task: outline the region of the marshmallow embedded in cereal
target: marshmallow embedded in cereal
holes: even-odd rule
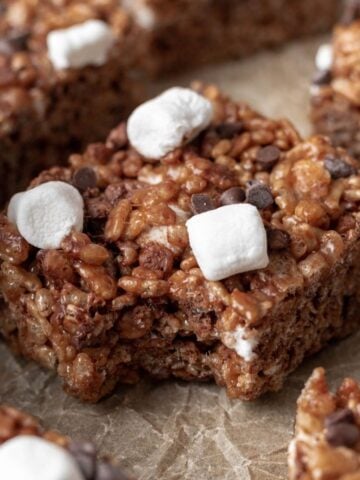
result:
[[[82,231],[83,227],[84,213],[84,204],[83,199],[77,189],[67,183],[58,181],[52,181],[40,185],[30,190],[14,195],[10,201],[7,212],[9,220],[13,222],[17,227],[20,233],[30,245],[42,249],[54,249],[59,248],[63,239],[70,233],[72,229]]]
[[[12,480],[84,480],[85,479],[72,455],[64,449],[41,438],[29,435],[21,435],[5,442],[0,448],[1,478]]]
[[[259,342],[257,336],[247,329],[241,326],[237,326],[234,331],[225,332],[222,339],[224,344],[229,348],[235,350],[237,354],[247,362],[254,360],[257,356],[255,350]]]
[[[70,68],[82,68],[89,65],[98,66],[105,64],[108,59],[109,52],[115,40],[110,26],[106,23],[100,20],[89,20],[85,22],[68,28],[54,30],[48,33],[47,39],[48,55],[54,67],[58,70]]]
[[[132,145],[140,154],[149,159],[159,159],[175,149],[187,143],[193,139],[210,124],[213,116],[213,111],[211,102],[201,95],[190,89],[175,87],[166,91],[159,96],[139,106],[129,118],[127,129],[129,139]]]
[[[190,245],[201,270],[207,280],[216,281],[227,278],[233,275],[266,267],[269,262],[267,250],[267,237],[262,218],[257,208],[251,204],[238,204],[225,206],[196,215],[189,219],[186,224],[188,232]]]

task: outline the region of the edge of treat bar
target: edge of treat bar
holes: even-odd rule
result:
[[[294,437],[289,446],[289,453],[288,460],[290,480],[314,480],[319,478],[346,479],[357,479],[360,473],[360,384],[352,378],[345,378],[333,394],[329,389],[324,368],[316,368],[307,382],[297,402],[297,410]]]
[[[131,479],[111,463],[109,459],[100,457],[94,444],[90,442],[73,441],[69,438],[53,431],[48,431],[43,428],[36,418],[7,405],[0,405],[0,457],[2,473],[13,479],[24,478],[25,473],[32,478],[39,478],[39,480],[56,480],[60,478],[68,478],[72,480],[129,480]],[[44,469],[45,458],[47,463]]]

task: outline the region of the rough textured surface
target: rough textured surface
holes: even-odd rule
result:
[[[53,443],[69,451],[74,457],[80,469],[84,476],[84,480],[127,480],[127,477],[110,463],[108,460],[98,458],[95,446],[89,442],[74,442],[58,433],[53,431],[46,431],[38,422],[35,418],[10,406],[0,405],[0,445],[20,435],[29,435],[43,438],[45,440]]]
[[[213,103],[214,122],[192,142],[162,158],[159,163],[149,163],[128,144],[125,125],[121,124],[109,134],[106,144],[91,144],[82,155],[71,155],[69,167],[46,171],[33,181],[32,187],[54,179],[72,183],[75,174],[93,169],[97,183],[82,191],[85,204],[85,233],[74,232],[63,240],[60,250],[39,250],[31,248],[3,214],[0,224],[0,252],[2,257],[0,286],[5,304],[0,323],[2,334],[15,350],[49,368],[56,368],[68,391],[84,400],[95,401],[111,392],[118,382],[133,383],[145,372],[158,379],[174,377],[186,380],[215,380],[226,387],[230,396],[249,400],[281,387],[288,373],[298,366],[306,355],[316,352],[331,339],[347,335],[358,327],[359,285],[359,225],[360,177],[356,174],[355,163],[344,151],[334,149],[323,137],[313,137],[304,142],[289,121],[266,119],[241,102],[236,103],[221,94],[216,87],[193,85]],[[223,192],[238,185],[248,191],[253,179],[267,185],[273,196],[274,203],[262,205],[261,214],[267,231],[285,232],[290,241],[282,248],[269,242],[270,265],[265,269],[236,275],[220,282],[205,281],[189,246],[185,221],[191,214],[192,195],[201,193],[209,195],[217,207]],[[244,328],[245,336],[256,338],[255,354],[248,363],[231,349],[231,336],[238,327]],[[276,146],[281,152],[279,161],[270,168],[257,161],[259,151],[267,145]],[[329,158],[349,166],[342,178],[333,179],[325,164]],[[225,130],[241,124],[230,137]]]
[[[137,86],[130,85],[126,74],[129,56],[124,53],[128,49],[133,52],[131,41],[131,22],[116,0],[82,2],[77,0],[56,2],[44,0],[12,0],[3,2],[0,20],[0,166],[2,173],[0,195],[0,204],[18,189],[24,187],[34,175],[43,169],[63,161],[70,152],[84,147],[87,143],[105,138],[107,133],[135,104]],[[49,61],[46,45],[46,36],[49,31],[83,22],[91,18],[100,18],[110,24],[118,43],[113,47],[107,63],[100,67],[86,67],[81,69],[55,70]]]
[[[334,61],[331,70],[320,85],[312,85],[312,110],[311,115],[315,130],[319,133],[328,135],[336,145],[347,148],[356,158],[360,159],[360,80],[359,72],[360,66],[360,20],[356,19],[348,24],[338,25],[335,29],[332,41]]]
[[[346,378],[333,395],[330,391],[325,376],[324,368],[317,368],[306,384],[297,403],[297,409],[295,429],[295,435],[289,446],[289,476],[290,480],[340,479],[345,480],[356,480],[360,474],[360,420],[359,416],[360,386],[354,379]]]

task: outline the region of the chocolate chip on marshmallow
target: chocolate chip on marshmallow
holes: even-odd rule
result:
[[[240,203],[222,207],[196,215],[189,219],[186,224],[188,232],[190,245],[201,270],[207,280],[216,281],[227,278],[233,275],[266,267],[269,262],[267,250],[267,237],[262,218],[257,208],[253,205]]]
[[[72,229],[82,231],[83,227],[84,213],[84,205],[82,197],[76,188],[64,182],[56,181],[51,181],[24,192],[14,195],[10,201],[7,212],[9,220],[13,222],[17,227],[20,233],[30,245],[42,249],[55,249],[59,248],[63,239],[70,233]]]
[[[7,441],[0,448],[0,456],[1,474],[2,478],[10,480],[84,480],[85,479],[73,457],[63,448],[35,436],[23,435]]]
[[[85,22],[68,28],[50,31],[47,38],[48,55],[55,69],[80,68],[90,65],[97,66],[105,64],[108,58],[109,52],[115,40],[111,29],[108,24],[100,20],[89,20]]]
[[[204,97],[190,89],[175,87],[166,91],[159,96],[139,106],[129,118],[127,128],[128,137],[132,145],[140,154],[149,159],[159,159],[175,149],[189,142],[210,124],[213,116],[212,103]]]

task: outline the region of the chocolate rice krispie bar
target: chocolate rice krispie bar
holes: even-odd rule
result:
[[[298,401],[295,431],[295,435],[289,446],[289,480],[357,480],[360,476],[360,384],[351,378],[346,378],[334,394],[330,393],[323,368],[317,368],[308,381]]]
[[[112,465],[108,459],[99,458],[95,446],[89,442],[72,441],[68,438],[52,431],[45,431],[36,419],[29,415],[19,411],[12,407],[0,405],[0,454],[1,476],[4,480],[111,480],[130,480],[126,475],[117,468]]]
[[[176,378],[201,381],[213,379],[226,388],[230,396],[250,400],[270,390],[280,389],[286,377],[305,357],[323,348],[331,339],[344,337],[359,328],[360,286],[360,180],[354,160],[343,150],[334,148],[325,137],[315,136],[305,141],[287,120],[272,120],[261,116],[244,103],[231,101],[215,87],[194,85],[194,90],[174,88],[142,106],[110,133],[105,144],[91,144],[84,153],[71,155],[68,167],[46,170],[31,183],[29,191],[15,196],[0,219],[1,292],[0,329],[4,338],[14,351],[58,372],[68,393],[93,402],[110,393],[118,383],[134,383],[145,373],[157,379]]]
[[[86,2],[78,0],[4,0],[0,6],[0,205],[21,186],[25,186],[35,174],[66,159],[68,153],[84,148],[90,142],[104,139],[109,131],[135,106],[136,86],[131,84],[127,77],[128,63],[133,52],[131,20],[116,0],[90,0]],[[76,30],[68,28],[72,26],[76,26]]]
[[[149,70],[155,73],[177,70],[187,67],[196,66],[216,60],[241,57],[265,47],[273,47],[295,38],[326,31],[334,24],[338,17],[339,8],[341,4],[339,0],[187,0],[122,0],[123,5],[131,12],[136,23],[142,30],[143,61]]]
[[[318,52],[316,62],[318,70],[314,77],[311,89],[311,117],[317,133],[328,135],[336,146],[341,146],[348,149],[350,153],[360,160],[360,0],[350,0],[347,4],[342,20],[335,28],[331,45],[323,45]]]

